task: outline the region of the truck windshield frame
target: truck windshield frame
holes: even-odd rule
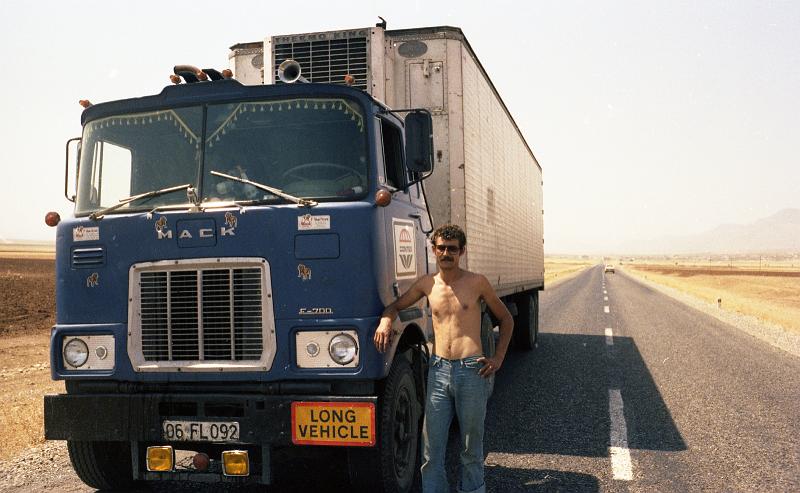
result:
[[[146,211],[165,206],[192,208],[183,189],[120,205],[120,201],[128,197],[182,183],[191,183],[204,203],[226,202],[276,204],[290,203],[285,198],[247,184],[225,179],[210,173],[214,171],[265,184],[291,195],[320,202],[362,200],[368,193],[370,174],[370,155],[366,112],[360,103],[347,97],[298,96],[290,97],[201,104],[106,116],[84,123],[75,214],[81,217],[113,206],[111,213]]]

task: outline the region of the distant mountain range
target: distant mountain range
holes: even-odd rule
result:
[[[641,254],[734,254],[800,252],[800,209],[784,209],[773,215],[747,224],[727,224],[721,225],[707,232],[695,235],[666,237],[649,241],[634,242],[621,246],[620,251]]]

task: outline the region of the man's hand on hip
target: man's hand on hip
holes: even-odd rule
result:
[[[488,358],[486,357],[481,357],[477,359],[478,362],[483,363],[484,366],[478,371],[480,375],[485,378],[497,372],[500,368],[504,359],[496,356]]]

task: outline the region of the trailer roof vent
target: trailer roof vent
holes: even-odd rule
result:
[[[293,59],[301,65],[303,76],[311,83],[331,83],[345,85],[345,75],[351,75],[355,80],[353,86],[366,91],[368,86],[368,30],[342,33],[320,33],[313,35],[287,36],[272,37],[273,65],[272,77],[275,84],[282,84],[277,75],[279,64],[288,59]],[[338,37],[333,34],[353,36],[351,37]]]

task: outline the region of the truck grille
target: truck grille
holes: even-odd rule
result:
[[[138,281],[132,286],[139,291],[134,299],[138,300],[139,331],[143,361],[228,361],[261,360],[264,348],[263,269],[259,266],[226,266],[210,265],[200,268],[187,269],[185,265],[177,265],[172,268],[147,270],[138,273]]]
[[[273,75],[276,84],[282,83],[277,76],[278,65],[287,59],[294,59],[302,66],[302,74],[309,82],[344,84],[344,77],[347,73],[355,78],[353,86],[367,91],[367,37],[353,37],[348,39],[330,39],[313,41],[278,43],[273,43],[274,62]]]

